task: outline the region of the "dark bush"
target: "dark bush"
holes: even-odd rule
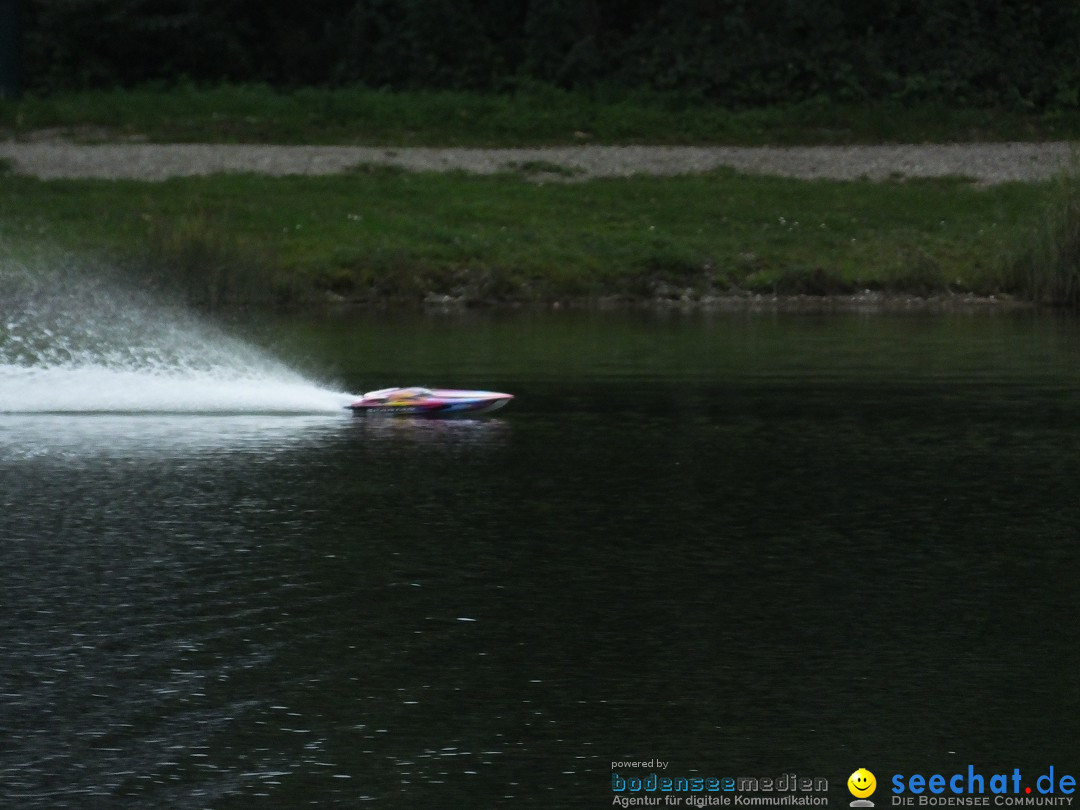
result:
[[[24,0],[24,85],[33,92],[166,83],[265,83],[278,87],[359,84],[397,89],[427,88],[505,92],[542,84],[596,92],[660,90],[737,107],[785,104],[817,100],[847,103],[869,100],[936,102],[973,107],[1013,107],[1029,110],[1076,109],[1080,103],[1080,4],[1056,0],[759,0],[343,0],[186,0]]]

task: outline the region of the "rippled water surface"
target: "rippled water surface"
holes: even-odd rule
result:
[[[1080,330],[1076,321],[1025,315],[862,316],[581,314],[297,317],[245,327],[258,358],[235,365],[119,360],[16,357],[9,341],[0,440],[0,805],[23,808],[186,808],[611,806],[611,761],[661,757],[679,774],[802,774],[828,776],[838,805],[850,771],[952,773],[954,768],[1080,770],[1074,755],[1080,709],[1080,629],[1075,584],[1080,565]],[[518,395],[506,410],[483,420],[436,421],[350,417],[336,393],[395,384],[494,388]],[[91,366],[135,375],[90,384],[86,408],[70,375],[54,409],[38,379]],[[171,410],[160,383],[178,377],[186,405]],[[27,335],[25,323],[8,322],[8,335]]]

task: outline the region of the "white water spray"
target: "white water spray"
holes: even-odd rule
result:
[[[302,376],[265,352],[228,335],[179,308],[165,306],[148,295],[84,273],[55,269],[28,269],[0,259],[0,398],[0,413],[301,413],[340,412],[351,396],[322,387]]]

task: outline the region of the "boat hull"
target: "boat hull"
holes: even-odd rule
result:
[[[366,394],[346,407],[358,415],[415,416],[449,417],[463,415],[474,416],[493,412],[502,408],[512,399],[513,395],[497,392],[448,389],[427,389],[410,388],[406,389],[384,389]]]

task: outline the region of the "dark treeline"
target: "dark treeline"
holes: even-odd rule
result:
[[[24,86],[35,92],[139,85],[153,82],[264,83],[280,87],[357,84],[398,89],[444,89],[507,92],[540,83],[578,90],[651,90],[672,92],[740,107],[816,100],[845,103],[869,100],[926,101],[969,106],[1018,106],[1036,110],[1080,108],[1080,3],[1075,0],[601,0],[41,0],[23,0]]]

